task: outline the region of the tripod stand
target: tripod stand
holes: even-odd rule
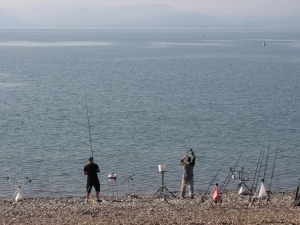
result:
[[[27,198],[28,198],[23,189],[22,190],[22,186],[26,184],[26,183],[30,183],[32,180],[32,178],[31,177],[27,177],[23,180],[18,180],[17,183],[17,188],[13,195],[11,200],[15,200],[17,202],[23,199],[22,194],[21,196],[21,192],[24,193]],[[7,181],[11,181],[12,179],[13,178],[7,177]]]
[[[245,188],[246,186],[246,188],[250,194],[252,191],[245,183],[246,180],[242,179],[241,178],[237,188],[237,192],[239,193],[240,189],[240,187],[241,189],[243,184]],[[243,194],[242,192],[241,194]]]
[[[241,171],[237,171],[233,170],[230,168],[232,173],[232,178],[234,179],[238,179],[239,181],[239,183],[237,189],[237,193],[240,194],[244,194],[241,190],[242,186],[244,186],[250,194],[251,192],[252,194],[252,190],[247,186],[245,182],[249,180],[249,178],[245,179],[244,177],[245,175],[248,176],[249,171],[244,172],[244,169],[243,166]],[[238,178],[236,178],[235,174],[238,174]]]
[[[173,193],[168,190],[168,189],[164,184],[164,172],[167,172],[165,171],[161,171],[162,177],[162,184],[161,186],[154,195],[153,197],[157,196],[155,195],[163,196],[164,203],[165,202],[167,202],[168,204],[167,197],[167,193],[165,192],[167,192],[173,196],[174,197],[176,197]]]

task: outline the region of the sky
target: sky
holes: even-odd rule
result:
[[[82,8],[86,7],[90,8],[106,6],[115,6],[137,4],[162,4],[172,6],[178,9],[185,11],[199,12],[211,15],[240,15],[279,16],[300,15],[300,0],[0,0],[0,8],[8,9],[12,8],[31,7],[36,5],[51,4],[63,4],[68,7],[73,8]]]

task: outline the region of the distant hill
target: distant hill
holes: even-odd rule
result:
[[[11,13],[4,9],[0,8],[0,27],[20,27],[29,26],[29,24],[24,21],[20,18],[15,16]]]
[[[151,5],[137,5],[108,7],[94,8],[95,9],[88,8],[84,8],[73,10],[53,10],[44,11],[37,8],[35,10],[25,9],[23,11],[20,9],[12,10],[21,15],[18,23],[14,23],[17,25],[24,25],[24,21],[33,26],[40,27],[103,27],[144,28],[161,28],[165,27],[176,28],[193,27],[214,26],[218,26],[221,24],[221,20],[199,13],[184,13],[170,6],[164,5],[155,4]]]
[[[52,5],[44,5],[27,8],[19,8],[7,10],[0,9],[0,27],[26,27],[30,26],[35,27],[51,28],[55,27],[60,28],[194,28],[217,27],[252,27],[275,26],[300,26],[298,21],[300,21],[299,16],[292,16],[285,18],[251,17],[235,16],[224,18],[218,18],[200,13],[191,13],[183,12],[170,6],[158,4],[142,5],[135,5],[93,8],[75,8],[71,9],[67,6],[62,4],[58,5],[50,4]]]

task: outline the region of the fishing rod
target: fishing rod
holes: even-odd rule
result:
[[[266,158],[265,165],[263,165],[261,164],[259,172],[260,175],[261,167],[263,166],[265,167],[264,170],[263,178],[261,180],[261,184],[258,188],[257,185],[259,176],[258,174],[256,185],[256,191],[255,193],[261,192],[259,190],[263,185],[265,181],[265,176],[268,163],[269,152],[270,150],[270,146],[271,140],[269,143],[268,150],[266,156]],[[261,163],[263,160],[262,158]]]
[[[261,158],[259,171],[257,176],[256,183],[255,188],[256,186],[256,191],[258,191],[258,185],[257,187],[258,184],[259,174],[260,176],[262,165],[263,167],[262,163],[264,158],[265,152],[264,150]],[[269,141],[269,145],[270,147],[270,143]]]
[[[266,162],[264,166],[265,166],[264,172],[263,181],[265,178],[266,170],[267,166],[269,153],[270,147],[270,141],[269,144],[267,155],[266,158]]]
[[[269,186],[269,193],[270,191],[271,185],[273,177],[275,166],[277,155],[278,151],[279,147],[278,149],[279,145],[279,140],[278,142],[277,149],[275,155],[275,159],[274,160],[272,172]]]
[[[129,181],[133,180],[133,176],[135,176],[135,174],[134,174],[132,175],[131,175],[122,182],[120,183],[122,184],[127,181],[127,182],[131,182]]]
[[[211,186],[215,179],[218,175],[222,168],[225,163],[224,161],[223,163],[219,169],[211,182],[206,190],[199,203],[197,204],[199,205],[204,202],[204,198],[205,198]]]
[[[232,172],[233,171],[234,171],[240,160],[244,152],[242,152],[242,153],[237,160],[233,167],[230,167],[230,171],[223,183],[221,187],[220,188],[220,193],[224,185],[224,191],[227,186],[229,182]]]
[[[251,189],[251,194],[254,186],[254,183],[256,179],[256,175],[260,175],[258,174],[257,173],[258,169],[260,161],[261,161],[261,159],[263,151],[264,143],[263,143],[259,158],[257,164],[256,170],[254,175],[252,184]]]
[[[186,152],[187,155],[190,151],[192,155],[193,154],[194,154],[192,147],[191,149]]]
[[[249,197],[249,205],[251,204],[253,200],[252,199],[254,185],[255,179],[256,181],[256,186],[255,188],[257,189],[258,178],[260,173],[260,170],[258,174],[257,172],[258,170],[259,165],[261,165],[263,157],[264,149],[264,141],[262,147],[260,154],[257,164],[256,170],[254,175],[252,184],[251,189],[251,191]],[[257,178],[256,179],[256,174],[257,174]],[[260,167],[261,169],[261,166]]]
[[[86,105],[87,119],[88,125],[89,137],[90,141],[90,145],[92,156],[93,158],[93,154],[92,141],[90,126],[89,118],[89,114],[87,102],[86,93],[85,87],[84,86],[85,101]]]

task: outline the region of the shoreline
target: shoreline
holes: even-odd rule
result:
[[[295,192],[285,193],[278,193],[270,196],[269,201],[256,199],[252,204],[249,204],[249,195],[238,195],[233,192],[227,192],[222,195],[222,203],[215,204],[210,195],[204,203],[199,203],[204,195],[197,195],[194,199],[186,198],[182,199],[168,196],[165,201],[162,197],[127,195],[119,197],[107,197],[101,196],[102,203],[93,203],[93,196],[87,204],[83,203],[85,197],[35,198],[24,199],[18,202],[14,202],[10,200],[0,200],[0,224],[85,224],[89,223],[96,224],[300,224],[300,220],[299,207],[292,207],[295,197]]]

